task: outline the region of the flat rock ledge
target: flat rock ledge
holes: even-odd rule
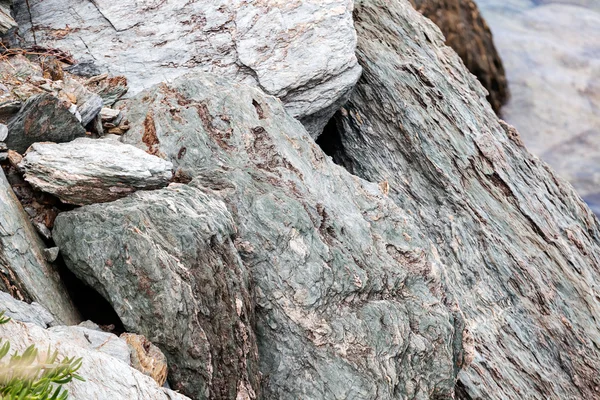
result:
[[[138,190],[147,190],[160,188],[166,186],[172,178],[172,163],[132,146],[111,139],[98,139],[80,138],[68,143],[37,143],[31,146],[23,160],[19,165],[24,170],[25,180],[37,189],[55,195],[66,203],[80,205],[108,202],[124,197]]]

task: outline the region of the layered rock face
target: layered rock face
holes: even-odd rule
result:
[[[21,300],[34,301],[44,305],[59,322],[70,324],[79,323],[79,316],[66,291],[54,266],[45,259],[43,252],[45,245],[35,231],[21,205],[17,199],[2,170],[0,170],[0,289]]]
[[[386,196],[384,187],[360,180],[332,163],[312,141],[302,125],[286,114],[279,101],[245,85],[233,85],[227,80],[197,73],[148,90],[125,104],[131,128],[123,140],[151,151],[158,150],[174,163],[180,176],[195,177],[188,186],[175,185],[158,192],[139,194],[109,204],[89,206],[59,215],[54,233],[69,268],[108,297],[128,329],[141,331],[167,353],[174,377],[179,378],[194,358],[199,356],[207,369],[191,383],[183,379],[181,389],[192,397],[234,398],[248,392],[250,398],[285,399],[349,398],[382,399],[452,395],[458,366],[464,363],[463,320],[456,304],[442,297],[439,259],[433,243],[423,236],[412,216],[393,204]],[[256,304],[256,336],[263,387],[241,385],[240,372],[224,369],[232,363],[226,353],[215,351],[241,335],[235,331],[200,335],[201,329],[217,329],[222,319],[230,329],[251,324],[252,306]],[[238,282],[236,291],[219,284],[220,271],[238,272],[240,278],[230,276],[226,282]],[[232,358],[256,377],[251,362],[257,358],[251,351],[246,359]],[[251,272],[256,299],[245,294],[246,277]],[[219,308],[206,303],[214,297],[226,301]],[[229,379],[228,391],[219,391],[218,381]],[[155,139],[150,147],[143,139],[150,131]],[[253,349],[254,337],[250,334],[246,345]],[[182,319],[187,324],[170,328]],[[206,319],[194,323],[197,314]]]
[[[489,93],[487,98],[496,113],[500,112],[500,108],[509,98],[508,85],[503,64],[494,43],[492,34],[486,22],[481,15],[474,0],[410,0],[417,10],[430,19],[439,27],[446,38],[446,44],[454,49],[461,58],[467,67],[479,80]]]
[[[112,201],[126,196],[137,190],[150,190],[166,186],[172,178],[172,163],[133,147],[110,139],[99,140],[79,138],[68,143],[57,144],[53,143],[36,143],[31,146],[19,166],[24,172],[24,177],[34,188],[56,196],[66,203],[81,205]]]
[[[332,153],[339,162],[358,175],[373,182],[388,181],[391,199],[416,217],[420,226],[433,241],[442,261],[440,273],[447,297],[455,300],[466,317],[468,330],[474,341],[471,366],[459,372],[456,397],[463,399],[486,398],[598,398],[598,379],[600,330],[596,322],[600,318],[598,305],[600,237],[598,221],[568,185],[553,174],[548,167],[525,150],[515,129],[498,120],[484,99],[482,88],[462,65],[455,53],[443,46],[443,37],[424,20],[416,16],[407,1],[358,0],[355,11],[359,57],[364,73],[350,101],[338,115],[337,147]]]
[[[31,42],[71,51],[77,59],[93,60],[100,71],[127,76],[132,94],[167,79],[171,79],[193,70],[209,71],[258,86],[268,93],[283,99],[289,112],[303,121],[314,135],[319,134],[329,118],[342,103],[360,75],[354,52],[356,40],[352,19],[352,0],[314,0],[285,2],[274,0],[255,2],[232,0],[190,1],[186,0],[153,1],[149,2],[100,0],[85,2],[77,0],[21,0],[16,2],[15,9],[21,36]]]

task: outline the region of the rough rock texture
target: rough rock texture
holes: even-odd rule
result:
[[[499,2],[492,0],[477,0],[496,37],[497,45],[506,66],[512,97],[502,111],[503,118],[519,130],[528,149],[550,164],[555,171],[572,183],[575,188],[596,214],[600,214],[600,4],[598,0],[525,0],[506,2]]]
[[[17,25],[11,14],[11,8],[12,0],[0,0],[0,35],[5,34],[9,30],[17,26]]]
[[[11,344],[11,351],[23,352],[29,345],[34,344],[40,349],[52,348],[58,351],[60,356],[77,357],[83,357],[83,364],[78,373],[85,378],[85,382],[76,380],[64,386],[69,392],[69,398],[75,400],[113,400],[117,399],[138,400],[183,400],[190,399],[180,394],[158,386],[151,378],[128,366],[125,362],[102,351],[103,346],[99,346],[97,350],[88,341],[87,337],[93,342],[103,336],[105,341],[121,340],[113,335],[78,327],[57,327],[46,330],[38,326],[15,321],[11,321],[4,325],[0,325],[0,337],[9,340]],[[129,351],[125,343],[122,351]]]
[[[30,304],[18,300],[11,296],[10,294],[0,291],[0,311],[4,311],[4,315],[18,321],[30,323],[46,328],[56,324],[53,316],[42,306],[35,302]]]
[[[68,143],[57,144],[53,143],[36,143],[31,146],[19,166],[24,172],[25,180],[37,189],[55,195],[66,203],[81,205],[112,201],[130,194],[137,190],[149,190],[166,186],[172,177],[172,163],[145,152],[133,146],[108,139],[98,139],[80,138]]]
[[[23,154],[30,145],[36,142],[43,141],[66,142],[85,135],[85,130],[77,118],[70,110],[70,103],[60,99],[50,94],[41,94],[30,97],[25,103],[17,115],[8,122],[9,135],[6,142],[9,148]]]
[[[556,177],[552,171],[524,148],[515,129],[498,120],[485,100],[483,90],[452,51],[444,46],[442,36],[434,25],[418,15],[405,0],[358,0],[355,9],[359,60],[365,72],[347,106],[339,113],[336,159],[358,175],[375,182],[387,181],[391,198],[418,220],[418,224],[434,242],[441,261],[439,273],[445,288],[445,295],[456,300],[466,319],[468,331],[473,341],[470,366],[460,371],[456,394],[459,399],[497,398],[502,399],[590,399],[599,397],[600,341],[600,292],[600,228],[597,220],[568,184]]]
[[[44,245],[29,221],[22,207],[13,192],[2,170],[0,172],[0,290],[7,292],[19,299],[29,302],[34,301],[39,303],[48,309],[58,322],[69,324],[75,324],[79,322],[79,317],[53,265],[46,261],[43,254]]]
[[[439,27],[446,38],[446,44],[454,49],[461,58],[467,67],[479,80],[489,93],[487,98],[495,112],[499,112],[500,108],[508,99],[508,85],[502,61],[494,44],[492,33],[473,0],[410,0],[417,10],[430,19]]]
[[[131,358],[131,363],[134,368],[151,377],[161,386],[166,382],[168,372],[167,365],[167,361],[165,355],[153,344],[143,336],[129,333],[124,333],[119,337],[124,340],[129,347]]]
[[[215,224],[221,219],[228,221],[225,233],[213,236],[213,251],[229,258],[227,269],[249,271],[256,286],[257,329],[263,399],[373,399],[451,397],[458,368],[463,362],[463,321],[453,302],[439,297],[439,262],[432,243],[422,236],[412,217],[394,205],[379,186],[358,179],[332,163],[312,141],[301,124],[287,114],[279,101],[245,85],[233,85],[227,80],[197,73],[147,91],[125,104],[132,127],[123,139],[150,151],[157,150],[173,161],[180,177],[196,177],[189,186],[175,186],[158,192],[140,194],[112,203],[85,207],[60,215],[54,232],[69,268],[107,296],[127,326],[141,326],[164,314],[155,309],[167,304],[170,311],[176,295],[157,288],[163,282],[156,262],[173,265],[177,256],[178,270],[192,273],[200,269],[194,257],[181,257],[179,248],[189,249],[189,239],[177,241],[174,232],[186,232],[196,224]],[[206,214],[202,207],[180,209],[180,216],[170,204],[190,203],[188,192],[202,192],[191,197],[203,202],[213,202],[229,209]],[[179,364],[167,346],[188,347],[180,338],[178,342],[141,330],[170,357],[170,366]],[[158,303],[148,308],[146,297],[137,289],[139,281],[157,293]],[[254,308],[250,298],[241,297],[230,314]],[[236,251],[222,246],[222,235],[233,235]],[[231,336],[209,337],[210,346],[229,341]],[[213,298],[200,289],[191,304]],[[223,357],[211,351],[214,365],[224,364]],[[227,292],[214,288],[217,297],[231,298]],[[171,333],[171,324],[153,329]],[[205,233],[196,236],[200,242],[208,237]]]
[[[289,112],[306,123],[316,136],[361,75],[354,53],[356,40],[352,20],[352,0],[259,1],[223,0],[199,1],[177,0],[141,2],[134,0],[113,1],[109,0],[82,1],[78,0],[29,0],[29,10],[24,0],[18,0],[15,13],[20,26],[20,35],[32,42],[34,33],[39,45],[45,44],[71,51],[76,58],[93,59],[102,70],[127,77],[133,94],[167,79],[175,78],[193,69],[213,72],[259,86],[268,93],[283,98]]]
[[[54,236],[69,267],[83,280],[92,286],[111,302],[127,330],[141,333],[162,349],[168,358],[173,386],[196,398],[235,399],[243,387],[252,392],[257,391],[259,382],[256,343],[252,329],[253,309],[247,275],[230,237],[234,234],[233,221],[224,204],[189,186],[175,184],[164,190],[137,193],[127,198],[110,203],[83,207],[75,211],[61,214],[56,221]]]

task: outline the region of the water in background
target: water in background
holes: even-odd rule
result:
[[[596,214],[600,216],[600,0],[475,0],[493,32],[495,42],[505,65],[512,99],[502,110],[502,118],[517,128],[529,150],[547,162],[563,177],[570,181]]]

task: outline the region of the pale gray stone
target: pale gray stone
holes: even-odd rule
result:
[[[159,387],[153,379],[134,369],[121,359],[119,354],[117,359],[110,354],[118,348],[114,347],[109,351],[99,342],[104,338],[107,344],[111,346],[124,341],[114,335],[78,327],[61,327],[45,329],[33,324],[12,321],[0,326],[0,337],[11,342],[11,352],[15,351],[22,352],[29,346],[33,344],[43,351],[49,347],[53,350],[57,350],[60,358],[67,357],[82,358],[83,362],[78,374],[84,377],[85,381],[74,380],[63,387],[68,390],[70,399],[77,400],[113,400],[117,399],[138,400],[189,400],[189,398],[171,390]],[[128,351],[127,345],[121,346],[118,351]]]
[[[59,252],[59,248],[57,247],[51,247],[53,248],[48,248],[43,250],[46,260],[50,262],[54,262],[58,258]]]
[[[44,328],[55,325],[56,323],[54,318],[50,312],[40,305],[34,302],[30,304],[18,300],[12,297],[10,294],[0,291],[0,311],[4,311],[4,315],[17,321],[31,323]]]
[[[171,79],[193,70],[209,71],[261,87],[268,93],[280,97],[292,115],[303,120],[309,120],[315,137],[359,78],[360,70],[354,54],[356,39],[352,21],[352,0],[261,1],[223,0],[195,1],[182,0],[156,1],[148,3],[131,0],[100,0],[90,1],[68,0],[29,0],[29,8],[24,0],[18,0],[16,4],[16,17],[20,25],[20,35],[33,42],[31,23],[35,24],[35,35],[38,45],[48,45],[70,51],[78,58],[93,59],[99,69],[128,77],[131,95],[165,80]],[[71,29],[63,35],[54,35],[57,29],[63,30],[66,25]]]
[[[35,301],[47,308],[58,322],[68,324],[75,324],[79,322],[79,317],[55,268],[45,260],[43,253],[45,246],[35,231],[22,207],[5,177],[4,172],[0,170],[0,290],[11,293],[15,297],[30,302]]]
[[[80,138],[68,143],[34,143],[18,166],[24,171],[24,177],[34,188],[54,195],[67,203],[80,205],[112,201],[130,194],[137,190],[148,190],[166,186],[172,178],[172,163],[145,152],[133,146],[111,140]]]
[[[0,124],[0,142],[4,142],[8,135],[8,128],[6,125],[2,124]]]
[[[393,204],[378,185],[358,179],[332,163],[313,142],[301,124],[286,113],[280,101],[253,88],[210,75],[193,74],[145,91],[124,105],[132,126],[122,139],[148,150],[162,153],[176,165],[178,176],[195,178],[188,186],[174,185],[160,191],[139,193],[112,203],[88,206],[58,215],[53,233],[70,270],[109,299],[127,328],[141,332],[162,348],[169,359],[171,382],[193,398],[234,398],[248,391],[263,399],[375,399],[443,397],[454,393],[454,382],[463,358],[463,322],[459,308],[441,298],[438,260],[434,243],[425,238],[412,216]],[[262,388],[253,380],[246,382],[239,370],[226,371],[228,356],[241,344],[226,344],[239,332],[223,330],[225,324],[204,322],[201,331],[192,323],[198,314],[213,321],[224,317],[228,325],[246,324],[256,308],[256,341],[250,332],[247,347],[258,346]],[[253,351],[238,361],[249,370],[249,380],[257,378]],[[246,279],[235,278],[234,271],[241,276],[251,273],[257,299],[244,295]],[[182,367],[193,361],[203,366],[190,381]],[[204,331],[207,339],[199,337],[189,344],[194,334]],[[228,276],[221,270],[223,261],[228,265]],[[218,284],[225,275],[229,284]]]

